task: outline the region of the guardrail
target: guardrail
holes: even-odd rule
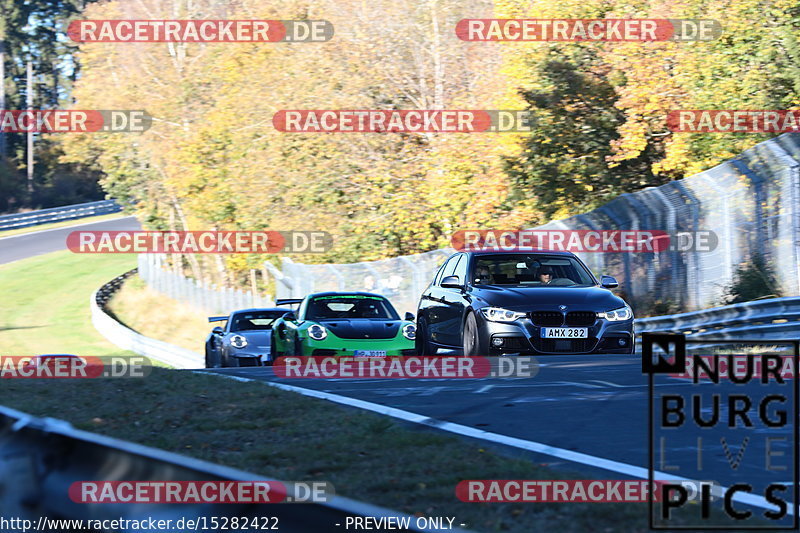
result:
[[[636,333],[653,332],[681,332],[694,339],[710,338],[732,340],[740,339],[753,340],[800,340],[800,297],[783,297],[748,302],[678,314],[635,319]],[[146,337],[122,325],[105,311],[105,304],[124,279],[137,271],[135,269],[107,283],[92,295],[92,321],[98,331],[115,345],[158,360],[177,368],[201,368],[205,366],[203,356],[180,347]]]
[[[0,508],[5,516],[30,521],[29,531],[46,516],[51,519],[132,520],[172,520],[173,525],[180,519],[200,521],[204,517],[251,517],[258,525],[246,528],[234,528],[240,531],[257,531],[263,516],[277,517],[280,530],[298,533],[340,530],[348,516],[393,517],[407,517],[412,525],[399,531],[427,531],[415,528],[413,518],[390,510],[338,496],[326,502],[312,503],[278,503],[265,505],[243,504],[96,504],[88,505],[73,502],[69,496],[70,485],[77,481],[169,481],[277,481],[243,471],[120,440],[75,429],[67,422],[50,418],[37,418],[0,405]],[[169,527],[174,530],[189,528]]]
[[[710,338],[732,340],[740,339],[755,340],[791,340],[800,339],[800,297],[783,297],[748,302],[679,314],[644,318],[635,320],[637,333],[667,331],[683,333],[694,339]]]
[[[98,215],[120,212],[122,208],[113,200],[99,201],[45,209],[23,213],[4,215],[0,215],[0,231],[31,226],[58,221],[75,219]]]
[[[91,295],[90,304],[92,323],[97,331],[113,344],[121,348],[162,362],[178,369],[191,369],[204,368],[204,356],[189,350],[161,341],[147,337],[125,326],[116,320],[114,316],[107,311],[106,304],[113,294],[119,288],[126,278],[136,273],[138,269],[133,269],[105,284]]]

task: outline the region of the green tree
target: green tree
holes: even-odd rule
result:
[[[79,67],[73,56],[78,47],[66,37],[66,29],[70,22],[79,15],[83,7],[95,0],[0,0],[0,52],[4,66],[5,78],[0,81],[4,88],[6,109],[22,109],[26,107],[27,89],[27,61],[32,62],[34,74],[33,107],[47,109],[62,107],[69,104],[71,89],[79,71]],[[97,181],[98,172],[73,166],[61,167],[59,161],[61,153],[57,137],[36,135],[35,193],[31,196],[26,191],[26,134],[0,133],[4,138],[4,153],[0,153],[0,164],[3,168],[0,186],[7,193],[0,196],[0,211],[24,206],[45,207],[94,199],[103,196]]]
[[[733,281],[727,292],[725,304],[732,304],[750,301],[764,297],[781,297],[780,291],[776,282],[773,270],[762,254],[754,254],[748,261],[739,265],[736,270]]]
[[[625,121],[624,113],[615,107],[619,95],[607,76],[591,68],[598,62],[591,49],[586,49],[583,61],[579,64],[557,57],[535,66],[530,76],[537,79],[542,89],[521,91],[521,95],[534,117],[531,132],[524,142],[519,157],[507,158],[507,171],[512,179],[513,189],[509,199],[513,204],[533,200],[541,217],[533,222],[542,223],[567,213],[577,213],[591,209],[612,199],[621,191],[628,191],[660,183],[650,170],[652,163],[661,155],[657,146],[653,144],[640,152],[639,156],[612,166],[609,161],[613,154],[613,144],[619,137],[619,129]]]

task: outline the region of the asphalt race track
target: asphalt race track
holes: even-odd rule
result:
[[[648,463],[647,446],[647,379],[641,373],[641,363],[636,355],[619,356],[559,356],[541,359],[539,374],[532,378],[438,379],[284,379],[276,377],[271,367],[218,369],[214,371],[265,381],[278,381],[377,403],[480,429],[645,467]]]
[[[128,231],[141,229],[140,225],[136,218],[131,216],[115,219],[83,224],[76,220],[75,225],[71,226],[32,232],[3,238],[0,232],[0,264],[4,264],[34,256],[66,249],[66,241],[68,234],[77,229],[91,231]]]
[[[541,356],[539,374],[531,378],[437,379],[279,379],[270,367],[217,369],[216,372],[264,381],[276,381],[367,401],[404,410],[434,418],[643,468],[648,468],[648,380],[641,370],[641,355],[619,355]],[[779,430],[713,428],[672,434],[660,428],[656,436],[656,470],[691,479],[713,480],[726,487],[741,480],[754,486],[753,496],[763,497],[763,485],[779,481],[792,482],[791,449],[793,427],[789,425]],[[728,382],[718,385],[670,377],[657,376],[654,383],[657,394],[701,392],[707,396],[715,386],[714,392],[736,392]],[[626,479],[624,474],[603,470],[542,454],[536,454],[535,461],[585,474],[591,478]],[[786,465],[786,470],[768,472],[765,468],[766,449],[765,436],[788,436],[787,442],[772,443],[772,453],[786,453],[771,459],[774,465]],[[698,474],[696,436],[702,436],[702,473]],[[746,435],[749,439],[736,470],[731,467]],[[785,389],[770,388],[770,392],[785,392],[791,403],[791,385],[779,385]],[[665,437],[663,464],[659,445],[661,436]],[[727,420],[728,409],[723,406],[720,420]],[[708,417],[710,401],[701,410]],[[722,436],[726,438],[727,454],[721,440]],[[687,407],[687,418],[692,414]],[[784,499],[792,501],[787,493]]]

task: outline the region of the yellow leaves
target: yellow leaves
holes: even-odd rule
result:
[[[648,132],[647,125],[641,120],[632,117],[619,128],[620,138],[612,142],[612,147],[614,151],[614,155],[609,158],[610,167],[613,167],[620,162],[626,160],[633,159],[639,156],[643,150],[647,148],[648,142],[647,136]]]
[[[458,227],[493,226],[522,227],[544,223],[536,191],[525,190],[521,200],[509,200],[513,187],[503,168],[503,157],[522,159],[529,133],[456,135],[288,134],[275,131],[270,118],[279,109],[356,109],[434,106],[481,109],[523,109],[526,103],[519,91],[553,92],[552,82],[533,74],[546,60],[575,62],[578,73],[609,82],[616,97],[616,109],[601,109],[611,98],[585,93],[570,111],[625,116],[607,164],[613,168],[646,154],[655,144],[665,155],[651,169],[662,176],[681,177],[709,166],[712,153],[721,158],[741,141],[699,143],[697,136],[668,133],[664,119],[669,110],[715,106],[758,108],[764,98],[763,81],[775,67],[767,60],[771,37],[753,22],[762,0],[705,3],[698,0],[624,0],[614,3],[598,0],[495,0],[493,17],[545,18],[650,17],[723,18],[729,43],[466,43],[457,41],[449,24],[489,4],[374,0],[302,1],[283,2],[203,0],[192,4],[201,16],[225,8],[227,18],[290,18],[301,13],[335,22],[336,36],[330,43],[257,45],[208,44],[186,47],[186,59],[178,63],[164,44],[97,43],[81,47],[82,74],[74,93],[79,108],[143,108],[156,118],[152,129],[139,137],[71,136],[64,143],[73,162],[97,159],[108,174],[107,182],[143,189],[156,207],[179,198],[191,229],[228,225],[241,228],[320,229],[333,233],[339,248],[330,256],[302,257],[303,261],[331,260],[348,254],[376,258],[447,245],[448,232]],[[566,147],[558,114],[542,110],[540,120],[552,129],[540,129],[535,141],[545,149],[539,160],[573,185],[570,191],[608,194],[612,187],[598,180],[594,168],[575,178],[588,160],[581,143]],[[117,1],[89,5],[87,18],[174,18],[167,0]],[[556,219],[572,215],[577,203],[564,190],[554,202]],[[790,0],[767,0],[770,16],[778,19]],[[229,257],[225,264],[233,273],[249,267],[246,258]],[[431,33],[431,5],[438,9],[441,34]],[[603,129],[597,122],[587,125],[586,137]],[[175,0],[179,9],[188,9],[188,1]],[[433,66],[433,57],[442,63],[440,73]],[[786,100],[800,106],[799,96]]]
[[[552,220],[561,220],[569,217],[574,214],[569,206],[563,206],[557,209],[552,217]],[[565,203],[562,201],[555,202],[559,205]]]

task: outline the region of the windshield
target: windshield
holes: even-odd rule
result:
[[[338,319],[385,319],[398,320],[399,317],[390,302],[384,298],[369,296],[345,295],[343,296],[328,296],[315,298],[309,302],[306,319],[311,320]]]
[[[500,254],[479,256],[475,263],[472,276],[473,284],[480,285],[525,286],[548,287],[582,287],[593,286],[595,283],[591,275],[581,263],[573,257],[556,255],[538,254]]]
[[[255,312],[248,312],[238,313],[233,316],[230,331],[234,332],[258,330],[270,330],[274,322],[283,315],[286,311],[257,311]]]

